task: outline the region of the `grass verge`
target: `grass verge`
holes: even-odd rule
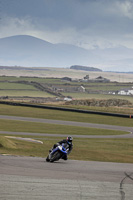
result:
[[[116,125],[122,126],[126,126],[133,127],[133,119],[127,118],[116,117],[99,115],[93,114],[78,113],[72,112],[61,111],[48,109],[36,108],[24,107],[18,106],[4,105],[0,104],[0,114],[3,115],[5,115],[19,116],[26,117],[40,118],[51,119],[62,120],[71,121],[84,122],[101,124]]]
[[[85,139],[81,139],[75,138],[74,141],[74,146],[73,150],[69,156],[69,159],[79,160],[94,161],[100,161],[126,163],[133,163],[133,139]],[[48,151],[53,145],[55,143],[62,139],[62,138],[57,137],[57,138],[48,137],[44,137],[40,140],[43,141],[43,144],[32,143],[30,142],[21,141],[13,139],[6,139],[14,144],[15,148],[11,146],[7,145],[0,146],[0,154],[10,154],[14,155],[33,156],[46,157],[48,153]],[[0,145],[1,143],[1,135],[0,137]],[[3,141],[3,136],[2,139]]]
[[[78,135],[118,135],[127,134],[127,132],[123,131],[112,130],[100,129],[84,127],[71,126],[51,124],[34,122],[20,121],[14,120],[10,120],[0,119],[0,130],[3,131],[18,132],[22,132],[39,133],[46,133],[53,134]]]

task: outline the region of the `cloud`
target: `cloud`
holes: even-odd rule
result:
[[[133,46],[132,38],[133,28],[132,24],[133,16],[132,9],[133,11],[133,2],[130,0],[69,0],[38,0],[40,1],[32,0],[9,0],[11,1],[5,0],[3,4],[1,4],[2,7],[0,17],[2,18],[0,22],[0,37],[3,37],[20,34],[28,34],[48,41],[54,43],[65,43],[77,45],[87,48],[93,48],[98,47],[102,48],[123,45],[131,47]]]
[[[31,19],[27,17],[23,18],[19,19],[21,18],[16,18],[12,17],[4,16],[2,23],[0,25],[0,30],[1,28],[0,35],[1,39],[2,37],[6,37],[14,35],[22,34],[26,34],[28,31],[36,29],[33,24]]]
[[[117,1],[117,4],[118,8],[121,12],[121,15],[122,13],[124,17],[125,16],[129,18],[129,19],[133,19],[133,1],[127,0],[123,2],[119,2],[119,5]]]

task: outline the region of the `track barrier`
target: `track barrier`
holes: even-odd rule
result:
[[[93,114],[102,115],[111,116],[118,117],[129,118],[133,118],[133,115],[126,114],[110,113],[104,112],[94,111],[84,110],[78,109],[66,108],[51,106],[40,105],[32,104],[22,103],[14,102],[0,101],[0,104],[4,104],[8,105],[19,106],[30,107],[39,108],[46,109],[59,110],[64,111],[75,112],[80,113]]]

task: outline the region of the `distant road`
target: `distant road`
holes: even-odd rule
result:
[[[73,137],[88,138],[133,138],[133,127],[116,126],[112,125],[99,124],[89,123],[80,122],[68,121],[56,120],[46,119],[34,118],[26,117],[10,116],[4,115],[0,115],[0,119],[13,120],[25,121],[36,122],[43,123],[56,124],[72,126],[86,127],[102,129],[112,130],[116,130],[129,132],[129,134],[121,135],[99,135],[101,136],[95,135],[73,135]],[[62,134],[58,134],[36,133],[30,133],[20,132],[16,132],[0,131],[0,133],[7,134],[24,135],[47,136],[53,136],[58,137],[56,136],[62,137]]]

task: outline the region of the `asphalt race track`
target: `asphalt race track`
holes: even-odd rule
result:
[[[24,121],[37,122],[42,123],[57,124],[64,125],[75,126],[86,127],[97,128],[104,129],[125,131],[130,134],[122,135],[115,135],[109,136],[111,135],[107,135],[101,136],[103,135],[98,136],[84,135],[73,135],[73,137],[84,138],[133,138],[133,127],[116,126],[112,125],[99,124],[89,123],[80,122],[68,121],[57,120],[45,119],[36,118],[24,117],[9,116],[5,115],[0,115],[0,119],[15,120]],[[40,133],[28,133],[20,132],[16,132],[15,131],[15,135],[24,135],[47,136],[51,136],[55,137],[59,136],[63,137],[62,136],[62,134],[50,134],[44,133],[46,134]],[[0,131],[0,133],[5,134],[9,134],[13,135],[14,133],[14,132],[2,131]],[[63,136],[67,136],[65,135],[63,135]]]
[[[57,162],[53,163],[47,163],[44,158],[32,157],[26,157],[6,155],[0,155],[0,199],[3,200],[45,200],[53,200],[57,199],[62,200],[62,199],[67,200],[117,200],[133,200],[133,179],[132,181],[133,164],[121,163],[108,163],[104,162],[82,161],[69,160],[67,161],[61,160]],[[11,118],[15,120],[27,120],[29,121],[33,119],[31,118],[20,119],[19,117],[11,117],[3,116],[3,118]],[[131,133],[123,136],[124,137],[132,137],[132,128],[124,127],[127,131]],[[112,126],[112,129],[119,130],[123,130],[123,127]],[[99,125],[99,128],[103,127],[111,129],[111,126],[103,125]],[[82,125],[89,126],[90,125],[94,126],[94,124],[82,123]],[[53,123],[65,123],[57,120]],[[49,121],[50,124],[54,121]],[[41,123],[48,123],[43,121]],[[41,118],[36,120],[42,120]],[[77,124],[74,122],[74,126]]]
[[[42,158],[30,157],[8,156],[4,156],[0,155],[0,199],[3,200],[24,200],[29,199],[36,200],[49,200],[60,199],[83,200],[87,199],[94,200],[121,200],[122,198],[120,191],[120,183],[125,176],[124,172],[130,173],[133,169],[133,164],[106,163],[101,162],[77,161],[72,160],[64,161],[62,160],[58,162],[52,163],[48,163]],[[123,187],[123,192],[125,192],[127,200],[132,200],[133,190],[133,185],[131,180],[125,179]]]

